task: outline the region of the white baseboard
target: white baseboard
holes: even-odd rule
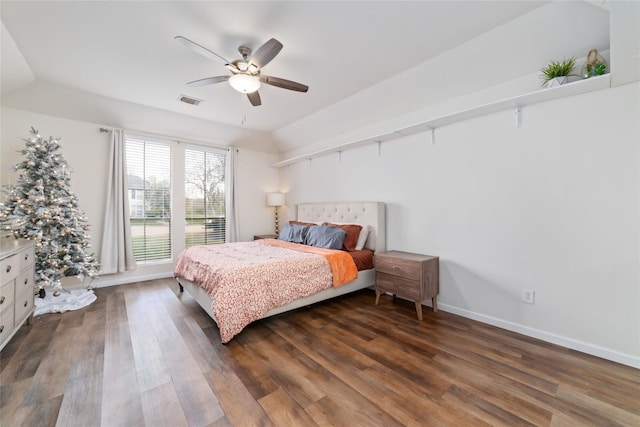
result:
[[[504,329],[565,347],[635,368],[640,369],[640,357],[605,348],[600,346],[561,336],[545,331],[540,330],[512,322],[463,309],[438,302],[438,309],[444,311]]]

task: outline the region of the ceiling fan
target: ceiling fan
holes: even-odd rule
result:
[[[278,40],[271,38],[253,53],[249,47],[242,45],[238,49],[242,59],[230,61],[198,44],[182,36],[175,36],[176,40],[199,54],[222,64],[231,71],[231,75],[215,76],[188,82],[188,86],[202,86],[227,81],[238,92],[245,93],[253,106],[261,106],[261,100],[258,91],[262,83],[290,90],[301,92],[308,92],[308,86],[300,83],[276,77],[261,75],[261,69],[266,65],[279,53],[283,46]]]

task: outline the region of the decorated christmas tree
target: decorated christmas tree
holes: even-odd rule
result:
[[[15,237],[36,240],[35,282],[39,289],[62,290],[61,279],[66,276],[75,276],[82,281],[86,276],[92,279],[100,274],[94,253],[88,253],[91,247],[88,224],[84,212],[79,209],[76,195],[71,190],[69,165],[58,151],[61,147],[57,139],[41,137],[36,129],[31,128],[32,137],[24,140],[27,146],[20,151],[26,158],[13,168],[20,173],[17,183],[8,187],[5,203],[0,203],[0,229],[12,231]]]

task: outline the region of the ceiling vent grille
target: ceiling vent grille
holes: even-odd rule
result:
[[[198,106],[204,100],[202,100],[185,95],[180,95],[178,99],[179,101],[187,104],[192,105]]]

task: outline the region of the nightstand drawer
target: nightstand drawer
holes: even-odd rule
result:
[[[387,292],[415,300],[421,300],[421,287],[420,282],[416,280],[412,280],[389,274],[376,271],[376,290]]]
[[[375,266],[376,272],[380,272],[413,280],[420,280],[420,274],[421,264],[412,260],[403,259],[381,255],[377,256]]]

